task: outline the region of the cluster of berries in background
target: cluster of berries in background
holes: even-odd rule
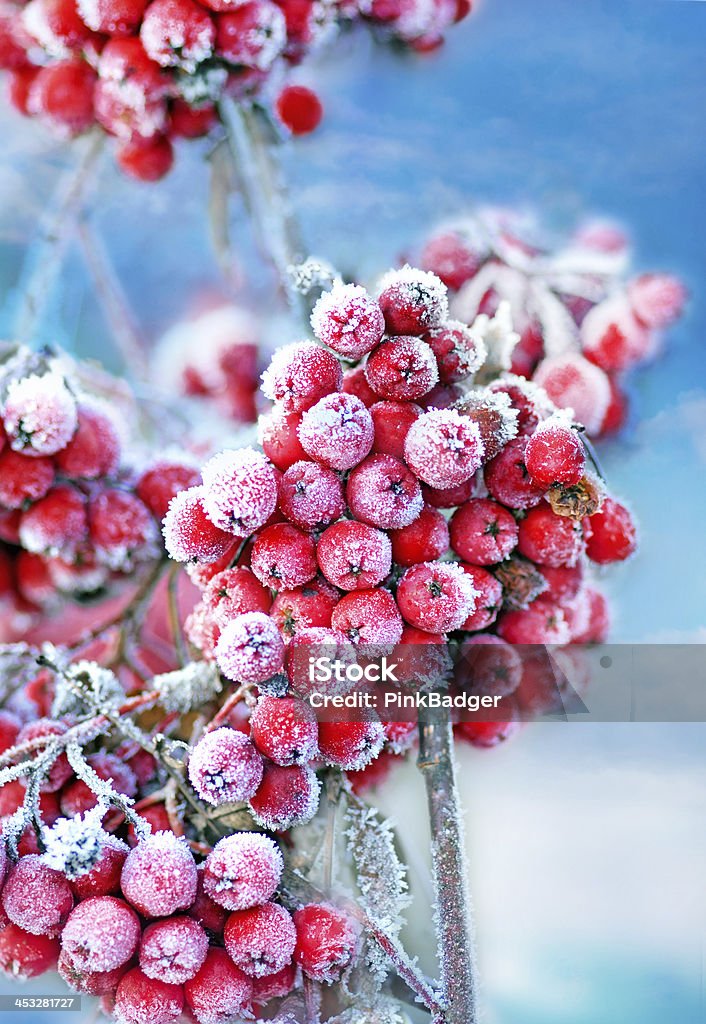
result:
[[[261,95],[264,103],[273,105],[281,122],[296,135],[314,130],[322,117],[322,106],[316,94],[302,85],[285,84],[288,71],[339,29],[352,23],[365,23],[421,53],[438,47],[448,27],[469,13],[469,0],[336,0],[324,3],[307,0],[124,0],[35,0],[25,3],[3,0],[0,10],[0,67],[8,72],[10,102],[22,113],[40,119],[65,136],[76,136],[95,126],[118,140],[117,159],[124,172],[143,180],[155,180],[167,173],[173,163],[173,141],[205,135],[218,123],[218,100],[224,95],[248,102]]]
[[[593,437],[613,433],[623,427],[627,414],[627,384],[630,372],[658,355],[664,331],[680,317],[686,298],[686,287],[676,278],[664,273],[629,274],[629,245],[625,233],[613,224],[596,221],[581,222],[570,238],[556,242],[531,218],[513,211],[488,208],[464,219],[444,225],[432,234],[419,253],[420,264],[440,277],[452,292],[451,310],[461,321],[471,324],[478,314],[494,314],[501,303],[508,304],[513,325],[520,336],[508,366],[514,373],[537,381],[559,407],[572,407],[575,417]]]

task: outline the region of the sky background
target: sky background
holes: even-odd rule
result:
[[[284,161],[310,251],[363,278],[374,276],[415,245],[436,222],[484,202],[534,206],[557,228],[588,212],[622,220],[633,236],[636,267],[680,273],[693,292],[687,316],[670,334],[666,355],[635,380],[632,425],[622,438],[604,446],[601,453],[614,489],[633,504],[642,525],[642,554],[605,581],[618,610],[612,639],[618,642],[704,642],[706,638],[705,532],[706,478],[706,245],[706,3],[662,0],[482,0],[473,16],[452,32],[443,53],[419,60],[395,57],[361,36],[347,36],[297,77],[320,90],[328,115],[319,133],[290,147]],[[461,749],[462,787],[469,834],[470,876],[477,910],[484,1005],[489,1024],[703,1024],[706,725],[567,725],[529,727],[507,748],[487,754]],[[200,294],[219,286],[205,221],[209,181],[198,144],[181,152],[175,172],[164,185],[144,188],[103,168],[91,212],[146,335],[156,336]],[[8,335],[25,248],[67,156],[66,150],[2,107],[0,171],[0,324]],[[74,253],[41,327],[41,335],[118,365],[78,258]],[[412,917],[410,939],[433,970],[424,894],[423,792],[411,766],[380,794],[380,803],[400,821],[420,823],[403,831],[422,910]],[[273,285],[242,227],[234,230],[235,248],[250,296],[257,302]]]

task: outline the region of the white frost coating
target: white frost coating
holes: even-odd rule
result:
[[[208,67],[199,67],[193,74],[179,74],[175,81],[177,93],[191,106],[198,106],[205,103],[217,101],[222,95],[228,80],[228,72],[226,68],[218,66]]]
[[[428,327],[436,326],[448,318],[449,312],[447,287],[435,274],[412,267],[408,263],[404,267],[388,271],[378,282],[377,293],[379,295],[386,291],[391,290],[408,297],[411,302],[424,302],[428,307],[430,316]]]
[[[82,815],[78,814],[68,818],[64,817],[57,819],[51,828],[44,828],[43,835],[45,851],[41,858],[48,866],[63,873],[70,880],[77,878],[90,872],[100,858],[106,845],[127,851],[128,846],[105,831],[102,826],[102,820],[108,808],[105,804],[100,803]]]
[[[521,337],[513,328],[510,303],[506,301],[502,301],[492,319],[485,314],[481,314],[476,317],[471,327],[472,332],[484,342],[488,353],[487,357],[491,365],[505,369],[509,369],[512,361],[512,354]]]
[[[258,23],[250,28],[245,34],[244,39],[245,49],[253,55],[252,64],[261,71],[267,71],[285,48],[287,39],[287,30],[285,17],[280,8],[273,4],[259,3],[258,8]]]
[[[185,713],[200,705],[208,702],[220,692],[222,687],[218,672],[212,663],[200,662],[191,662],[182,668],[155,676],[152,681],[152,688],[160,694],[160,700],[166,711]]]
[[[102,19],[102,0],[76,0],[76,4],[79,15],[86,25],[93,31],[100,31]]]
[[[48,20],[44,0],[33,0],[21,11],[21,21],[28,34],[51,56],[59,59],[63,59],[70,56],[70,50],[60,38],[53,32]]]
[[[76,403],[62,375],[53,371],[42,375],[33,374],[10,382],[5,403],[4,421],[6,430],[11,439],[11,447],[18,451],[30,450],[43,455],[54,455],[67,445],[74,433],[78,424]]]
[[[259,329],[253,316],[234,306],[226,305],[172,326],[158,341],[152,357],[153,376],[163,391],[178,394],[182,393],[184,375],[187,369],[195,370],[208,389],[215,391],[225,388],[227,381],[221,362],[222,358],[229,350],[240,346],[259,343]]]
[[[69,714],[78,714],[93,710],[105,710],[112,711],[124,700],[125,692],[118,679],[113,672],[92,661],[83,660],[70,665],[56,678],[52,714],[57,717]]]

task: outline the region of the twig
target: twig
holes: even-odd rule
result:
[[[169,571],[167,588],[168,612],[171,633],[175,644],[178,660],[180,667],[184,667],[189,660],[188,653],[182,627],[178,601],[178,585],[181,566],[176,562]]]
[[[85,198],[87,186],[102,150],[104,137],[103,133],[97,132],[77,144],[79,155],[78,161],[64,175],[43,219],[39,235],[30,249],[19,288],[19,302],[14,324],[14,337],[19,342],[25,344],[31,340],[35,332],[43,308],[52,290],[52,285],[61,265],[67,243],[73,229],[78,211]]]
[[[318,984],[304,974],[303,981],[304,1007],[305,1013],[305,1024],[320,1024],[321,994]]]
[[[445,1018],[447,1024],[478,1024],[476,972],[470,906],[467,887],[462,820],[459,807],[453,757],[453,743],[450,717],[446,709],[421,709],[419,716],[420,747],[417,764],[425,780],[432,840],[432,860],[436,898],[436,915],[442,988],[447,1008]]]

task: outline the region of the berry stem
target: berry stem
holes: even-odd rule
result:
[[[16,341],[25,344],[32,340],[61,265],[68,240],[74,228],[79,211],[86,197],[86,192],[99,158],[103,151],[104,137],[101,132],[89,134],[82,146],[78,144],[79,158],[62,177],[56,191],[44,215],[38,236],[28,251],[19,286],[18,308],[15,317],[13,334]]]
[[[255,105],[236,104],[230,97],[224,97],[219,104],[220,115],[227,132],[227,140],[233,162],[233,169],[254,228],[257,244],[264,255],[274,266],[290,307],[301,317],[304,324],[308,323],[308,312],[304,298],[294,287],[291,268],[303,259],[303,248],[276,150],[278,138],[263,109]]]
[[[432,841],[432,863],[436,896],[436,911],[442,991],[448,1008],[444,1018],[447,1024],[476,1024],[478,1019],[476,970],[470,902],[466,884],[467,867],[465,861],[463,828],[458,796],[453,755],[453,739],[450,717],[446,709],[421,709],[418,722],[420,744],[417,765],[425,780]]]
[[[178,595],[178,584],[181,567],[177,562],[169,571],[167,588],[168,612],[170,627],[180,667],[184,667],[189,662],[189,657],[181,624],[182,620],[180,613]]]

